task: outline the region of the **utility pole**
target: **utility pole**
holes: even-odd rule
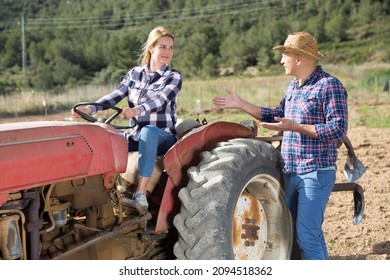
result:
[[[26,77],[26,52],[25,47],[26,49],[25,36],[24,18],[24,16],[22,16],[21,21],[22,40],[22,63],[23,75],[25,79]]]

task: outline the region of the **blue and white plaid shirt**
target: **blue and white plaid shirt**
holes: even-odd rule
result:
[[[136,117],[139,125],[129,130],[128,136],[132,136],[134,140],[138,140],[141,128],[149,124],[160,128],[173,135],[176,135],[175,125],[177,121],[176,109],[178,94],[182,86],[182,77],[180,72],[171,68],[167,65],[163,65],[161,68],[154,72],[148,74],[148,66],[140,67],[142,66],[135,67],[128,72],[115,91],[101,98],[96,102],[113,105],[119,103],[123,98],[128,98],[128,104],[130,108],[138,108],[142,114]],[[95,106],[91,106],[93,113],[102,109]],[[133,126],[133,120],[130,118],[130,125]]]
[[[297,78],[292,79],[285,94],[278,107],[274,108],[261,108],[262,112],[262,121],[267,122],[275,122],[273,117],[277,116],[289,119],[300,124],[310,124],[315,126],[315,130],[318,140],[296,132],[288,131],[284,131],[281,150],[283,161],[283,172],[300,174],[324,168],[335,167],[337,158],[337,142],[343,140],[347,134],[348,120],[347,91],[339,80],[323,71],[321,66],[317,66],[316,70],[305,81],[303,85],[299,86]]]

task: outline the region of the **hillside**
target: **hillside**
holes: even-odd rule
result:
[[[186,78],[208,78],[220,75],[222,69],[229,69],[231,74],[244,74],[247,69],[255,69],[254,73],[266,73],[272,70],[279,61],[279,54],[272,51],[272,47],[283,42],[288,34],[294,31],[303,30],[313,33],[318,39],[321,51],[327,55],[329,63],[357,64],[371,62],[390,62],[390,2],[385,0],[380,1],[366,0],[319,1],[267,0],[260,1],[250,0],[197,0],[185,1],[173,0],[133,1],[117,0],[108,1],[102,0],[51,0],[23,1],[1,0],[0,5],[0,95],[10,94],[16,90],[26,88],[55,91],[68,87],[88,83],[106,83],[117,79],[128,69],[137,64],[139,51],[150,30],[157,25],[164,25],[175,34],[175,55],[173,66],[181,71]]]

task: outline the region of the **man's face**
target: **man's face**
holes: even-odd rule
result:
[[[285,74],[293,76],[295,76],[295,73],[298,60],[296,55],[291,54],[287,53],[283,53],[282,56],[280,63],[282,64],[285,70]]]

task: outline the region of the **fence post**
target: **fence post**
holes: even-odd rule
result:
[[[378,96],[378,78],[379,77],[375,76],[375,90],[376,100],[376,104],[378,104],[379,97]]]

